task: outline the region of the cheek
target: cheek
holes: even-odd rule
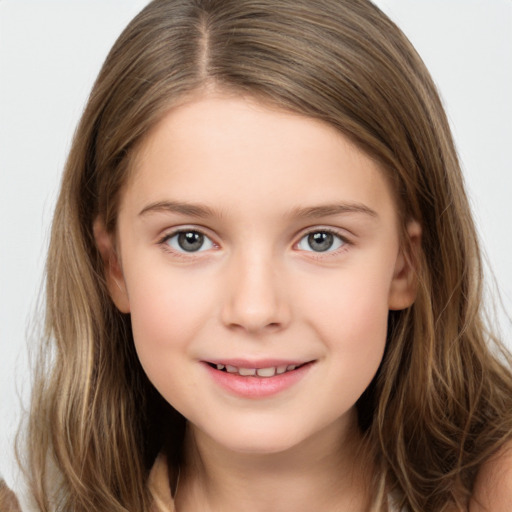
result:
[[[365,297],[353,297],[352,300],[339,302],[340,311],[337,322],[329,324],[329,332],[327,336],[333,356],[333,360],[342,370],[344,384],[352,387],[357,397],[366,389],[376,372],[381,362],[386,342],[387,330],[388,311],[381,301],[374,298]]]
[[[339,336],[330,338],[333,345],[332,350],[334,358],[343,369],[343,380],[348,389],[351,389],[351,394],[358,398],[370,383],[374,376],[381,362],[386,344],[387,332],[388,310],[380,300],[356,298],[346,305],[352,313],[344,317],[342,324],[338,329]]]
[[[309,305],[309,320],[317,335],[323,342],[330,357],[329,376],[325,381],[333,384],[332,391],[339,396],[341,388],[348,407],[353,404],[371,382],[381,362],[385,347],[387,335],[388,307],[388,295],[391,278],[384,272],[371,272],[368,268],[359,270],[354,269],[326,282],[324,287],[317,287],[317,292],[324,291],[315,294]]]
[[[370,279],[366,281],[360,280],[345,294],[341,294],[337,300],[338,318],[342,319],[342,325],[338,327],[346,336],[347,340],[352,348],[364,351],[365,348],[371,349],[375,344],[379,345],[385,341],[387,329],[388,307],[387,300],[389,287],[384,283]]]
[[[211,298],[208,287],[197,287],[189,280],[185,280],[178,275],[171,275],[168,269],[165,273],[154,267],[154,272],[146,272],[144,276],[131,276],[130,285],[128,290],[130,303],[132,328],[135,345],[139,358],[150,380],[154,381],[160,378],[159,374],[165,371],[167,379],[171,376],[167,372],[181,364],[179,359],[188,351],[190,342],[199,331],[204,328],[208,320]]]
[[[130,297],[132,332],[136,351],[140,362],[148,378],[163,397],[177,409],[186,415],[191,405],[200,394],[201,387],[196,374],[189,371],[188,365],[192,357],[193,341],[199,331],[204,328],[206,305],[208,301],[204,291],[181,282],[178,277],[173,280],[146,279],[133,288]]]
[[[347,342],[358,340],[362,342],[365,338],[364,333],[380,332],[385,334],[388,314],[388,299],[392,276],[391,266],[384,263],[371,265],[364,262],[359,263],[321,277],[316,276],[314,282],[306,283],[302,290],[298,291],[297,295],[305,298],[308,302],[303,305],[304,309],[310,312],[310,318],[318,327],[327,331],[326,339],[337,339],[336,333],[343,333],[346,337]]]

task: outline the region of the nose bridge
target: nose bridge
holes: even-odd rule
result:
[[[242,328],[247,331],[254,332],[271,329],[275,330],[283,327],[289,322],[290,310],[283,287],[283,280],[282,271],[279,259],[275,257],[271,249],[261,244],[253,243],[250,247],[234,252],[230,258],[229,265],[225,303],[223,305],[223,321],[227,326]]]

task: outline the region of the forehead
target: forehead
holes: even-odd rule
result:
[[[394,211],[390,188],[378,163],[328,123],[278,109],[252,99],[217,94],[195,98],[170,110],[148,135],[137,153],[124,197],[141,208],[149,201],[172,199],[195,202],[219,202],[226,209],[237,206],[250,206],[265,211],[275,208],[342,201],[355,201]]]

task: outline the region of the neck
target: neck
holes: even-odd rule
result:
[[[259,454],[234,452],[225,448],[192,427],[188,429],[185,441],[185,466],[182,472],[179,491],[176,497],[176,507],[178,511],[218,512],[228,510],[241,510],[245,512],[287,512],[291,510],[298,512],[315,510],[356,512],[367,510],[366,496],[370,485],[371,473],[361,454],[362,441],[354,415],[349,428],[344,429],[338,424],[332,425],[296,446],[283,452]]]

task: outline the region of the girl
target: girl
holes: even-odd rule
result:
[[[477,241],[447,120],[428,72],[404,35],[367,0],[155,0],[135,18],[115,44],[94,87],[71,150],[54,219],[47,269],[47,330],[32,400],[25,462],[35,511],[215,511],[232,510],[413,511],[508,510],[512,501],[509,443],[512,432],[512,382],[509,357],[483,324],[481,306],[481,268]]]

